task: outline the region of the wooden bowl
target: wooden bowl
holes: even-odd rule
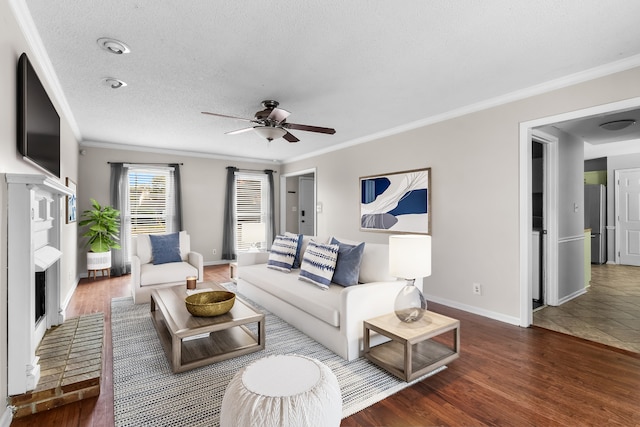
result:
[[[203,317],[211,317],[224,314],[231,310],[235,302],[235,294],[227,291],[208,291],[206,292],[196,293],[185,298],[186,309],[194,316]]]

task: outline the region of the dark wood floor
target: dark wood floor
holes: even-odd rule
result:
[[[640,355],[539,328],[521,328],[431,303],[430,309],[461,320],[461,357],[449,365],[448,369],[392,396],[344,420],[341,426],[640,426]],[[68,317],[101,311],[105,313],[106,333],[102,389],[99,397],[14,421],[11,426],[110,426],[114,425],[110,312],[110,298],[128,295],[128,277],[111,279],[83,280],[78,287],[67,310]],[[228,270],[226,266],[205,267],[205,279],[219,283],[228,281]]]

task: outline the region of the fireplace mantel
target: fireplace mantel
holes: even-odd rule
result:
[[[62,255],[61,248],[61,224],[64,219],[64,196],[71,195],[71,191],[55,179],[42,175],[6,174],[5,178],[8,192],[8,301],[8,395],[23,394],[35,388],[40,378],[40,368],[35,352],[46,329],[64,322],[64,314],[61,305],[59,260]],[[46,316],[36,324],[35,313],[35,271],[46,271]]]

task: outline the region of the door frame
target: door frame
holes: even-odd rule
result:
[[[621,241],[620,234],[620,214],[619,216],[620,208],[620,172],[636,172],[640,171],[640,168],[626,168],[624,169],[618,169],[614,170],[615,192],[614,199],[615,237],[615,252],[614,254],[615,264],[619,265],[621,263],[620,258],[620,245]]]
[[[287,188],[286,183],[287,178],[298,177],[304,175],[313,174],[314,180],[313,193],[313,206],[317,206],[317,167],[279,175],[280,176],[280,229],[283,234],[286,229],[286,221],[288,213],[286,203]],[[313,209],[314,221],[314,235],[317,235],[317,209]]]
[[[553,123],[622,110],[640,107],[640,97],[636,97],[625,100],[596,106],[533,120],[521,122],[519,126],[519,240],[519,262],[520,326],[527,327],[531,325],[533,320],[532,305],[532,295],[530,286],[531,268],[530,258],[531,254],[531,224],[532,212],[531,193],[532,189],[531,180],[532,169],[531,154],[531,140],[533,128],[554,124]],[[552,262],[558,263],[557,257]]]

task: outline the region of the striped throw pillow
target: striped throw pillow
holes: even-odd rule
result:
[[[292,268],[297,250],[298,244],[298,235],[285,236],[277,235],[272,245],[267,263],[267,267],[281,271],[290,272]]]
[[[338,244],[319,244],[311,240],[303,256],[299,279],[313,284],[324,290],[328,289],[333,277],[339,248]]]

